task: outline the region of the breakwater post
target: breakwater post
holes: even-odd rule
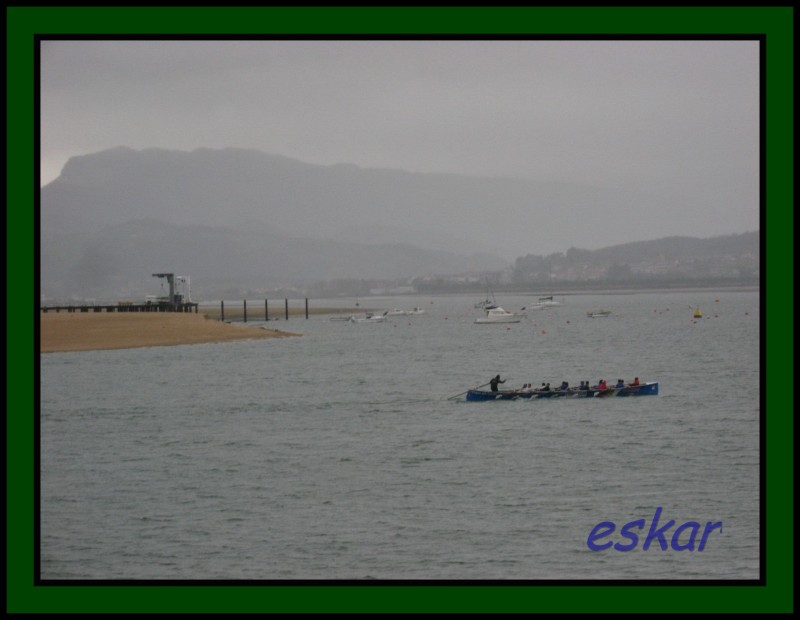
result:
[[[246,324],[251,318],[248,313],[248,299],[242,299],[241,310],[237,310],[238,304],[234,300],[233,305],[234,309],[232,314],[228,312],[231,321],[235,322],[240,320]],[[264,298],[264,321],[275,320],[279,320],[279,317],[270,317],[269,299]],[[226,322],[225,309],[225,301],[220,299],[220,307],[218,319],[222,322]],[[305,318],[308,319],[311,313],[309,298],[304,298],[304,306]],[[285,320],[289,321],[290,311],[288,297],[284,299],[284,312]],[[197,308],[199,304],[186,304],[186,309],[181,311],[191,312],[192,306],[198,312]],[[43,306],[42,311],[46,313],[48,309],[52,311],[58,311],[57,307],[45,308]],[[257,315],[255,320],[259,320],[259,312],[257,309],[249,313]],[[160,308],[147,309],[147,311],[167,311]],[[134,308],[127,308],[123,311],[138,311]],[[76,311],[80,308],[72,308],[68,311]],[[60,310],[68,310],[65,306]],[[299,311],[294,313],[299,315]],[[215,314],[211,311],[211,315]]]

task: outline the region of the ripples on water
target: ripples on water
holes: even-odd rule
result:
[[[272,325],[305,334],[300,338],[97,352],[50,354],[41,357],[41,576],[45,579],[603,579],[758,578],[758,468],[759,432],[758,294],[697,292],[565,297],[563,307],[532,313],[528,321],[511,325],[475,325],[471,297],[369,299],[374,308],[424,306],[427,316],[394,318],[386,324],[349,324],[316,317]],[[607,519],[620,525],[643,517],[649,523],[657,506],[663,507],[663,520],[724,521],[724,531],[713,534],[704,552],[647,550],[592,552],[585,543],[592,526]],[[533,383],[624,378],[661,381],[661,395],[643,398],[469,403],[451,397],[499,373],[510,380],[504,387]],[[532,302],[530,297],[510,297],[500,301],[510,311]],[[588,319],[585,311],[603,307],[615,311],[610,318]],[[689,306],[700,305],[707,318],[694,322]]]

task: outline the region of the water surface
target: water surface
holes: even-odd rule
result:
[[[41,356],[41,577],[49,579],[753,579],[759,576],[759,308],[757,292],[697,292],[565,296],[561,307],[530,313],[526,321],[509,325],[475,325],[477,296],[370,298],[361,303],[376,309],[423,307],[424,316],[394,317],[382,324],[345,324],[320,316],[268,322],[269,326],[304,334],[299,338],[45,355]],[[617,378],[661,382],[659,397],[471,403],[450,398],[499,374],[509,380],[503,387]],[[656,507],[663,507],[662,521],[724,522],[702,552],[650,549],[591,551],[586,537],[598,522],[651,521]],[[536,300],[526,296],[498,296],[498,302],[512,312]],[[609,318],[587,318],[587,310],[611,309]],[[691,318],[696,305],[704,311],[702,321]]]

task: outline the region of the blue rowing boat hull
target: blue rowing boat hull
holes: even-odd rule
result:
[[[574,388],[567,390],[554,390],[543,392],[524,392],[504,390],[495,392],[478,390],[468,390],[465,400],[475,402],[497,400],[509,400],[551,398],[579,398],[619,396],[617,397],[655,395],[659,394],[659,385],[657,381],[652,383],[645,383],[638,386],[628,386],[621,388],[610,387],[603,390],[592,388],[585,390]]]

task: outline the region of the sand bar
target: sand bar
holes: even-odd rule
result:
[[[41,353],[116,349],[208,343],[295,336],[299,334],[255,326],[223,323],[202,315],[186,313],[79,313],[40,313],[40,349]]]

